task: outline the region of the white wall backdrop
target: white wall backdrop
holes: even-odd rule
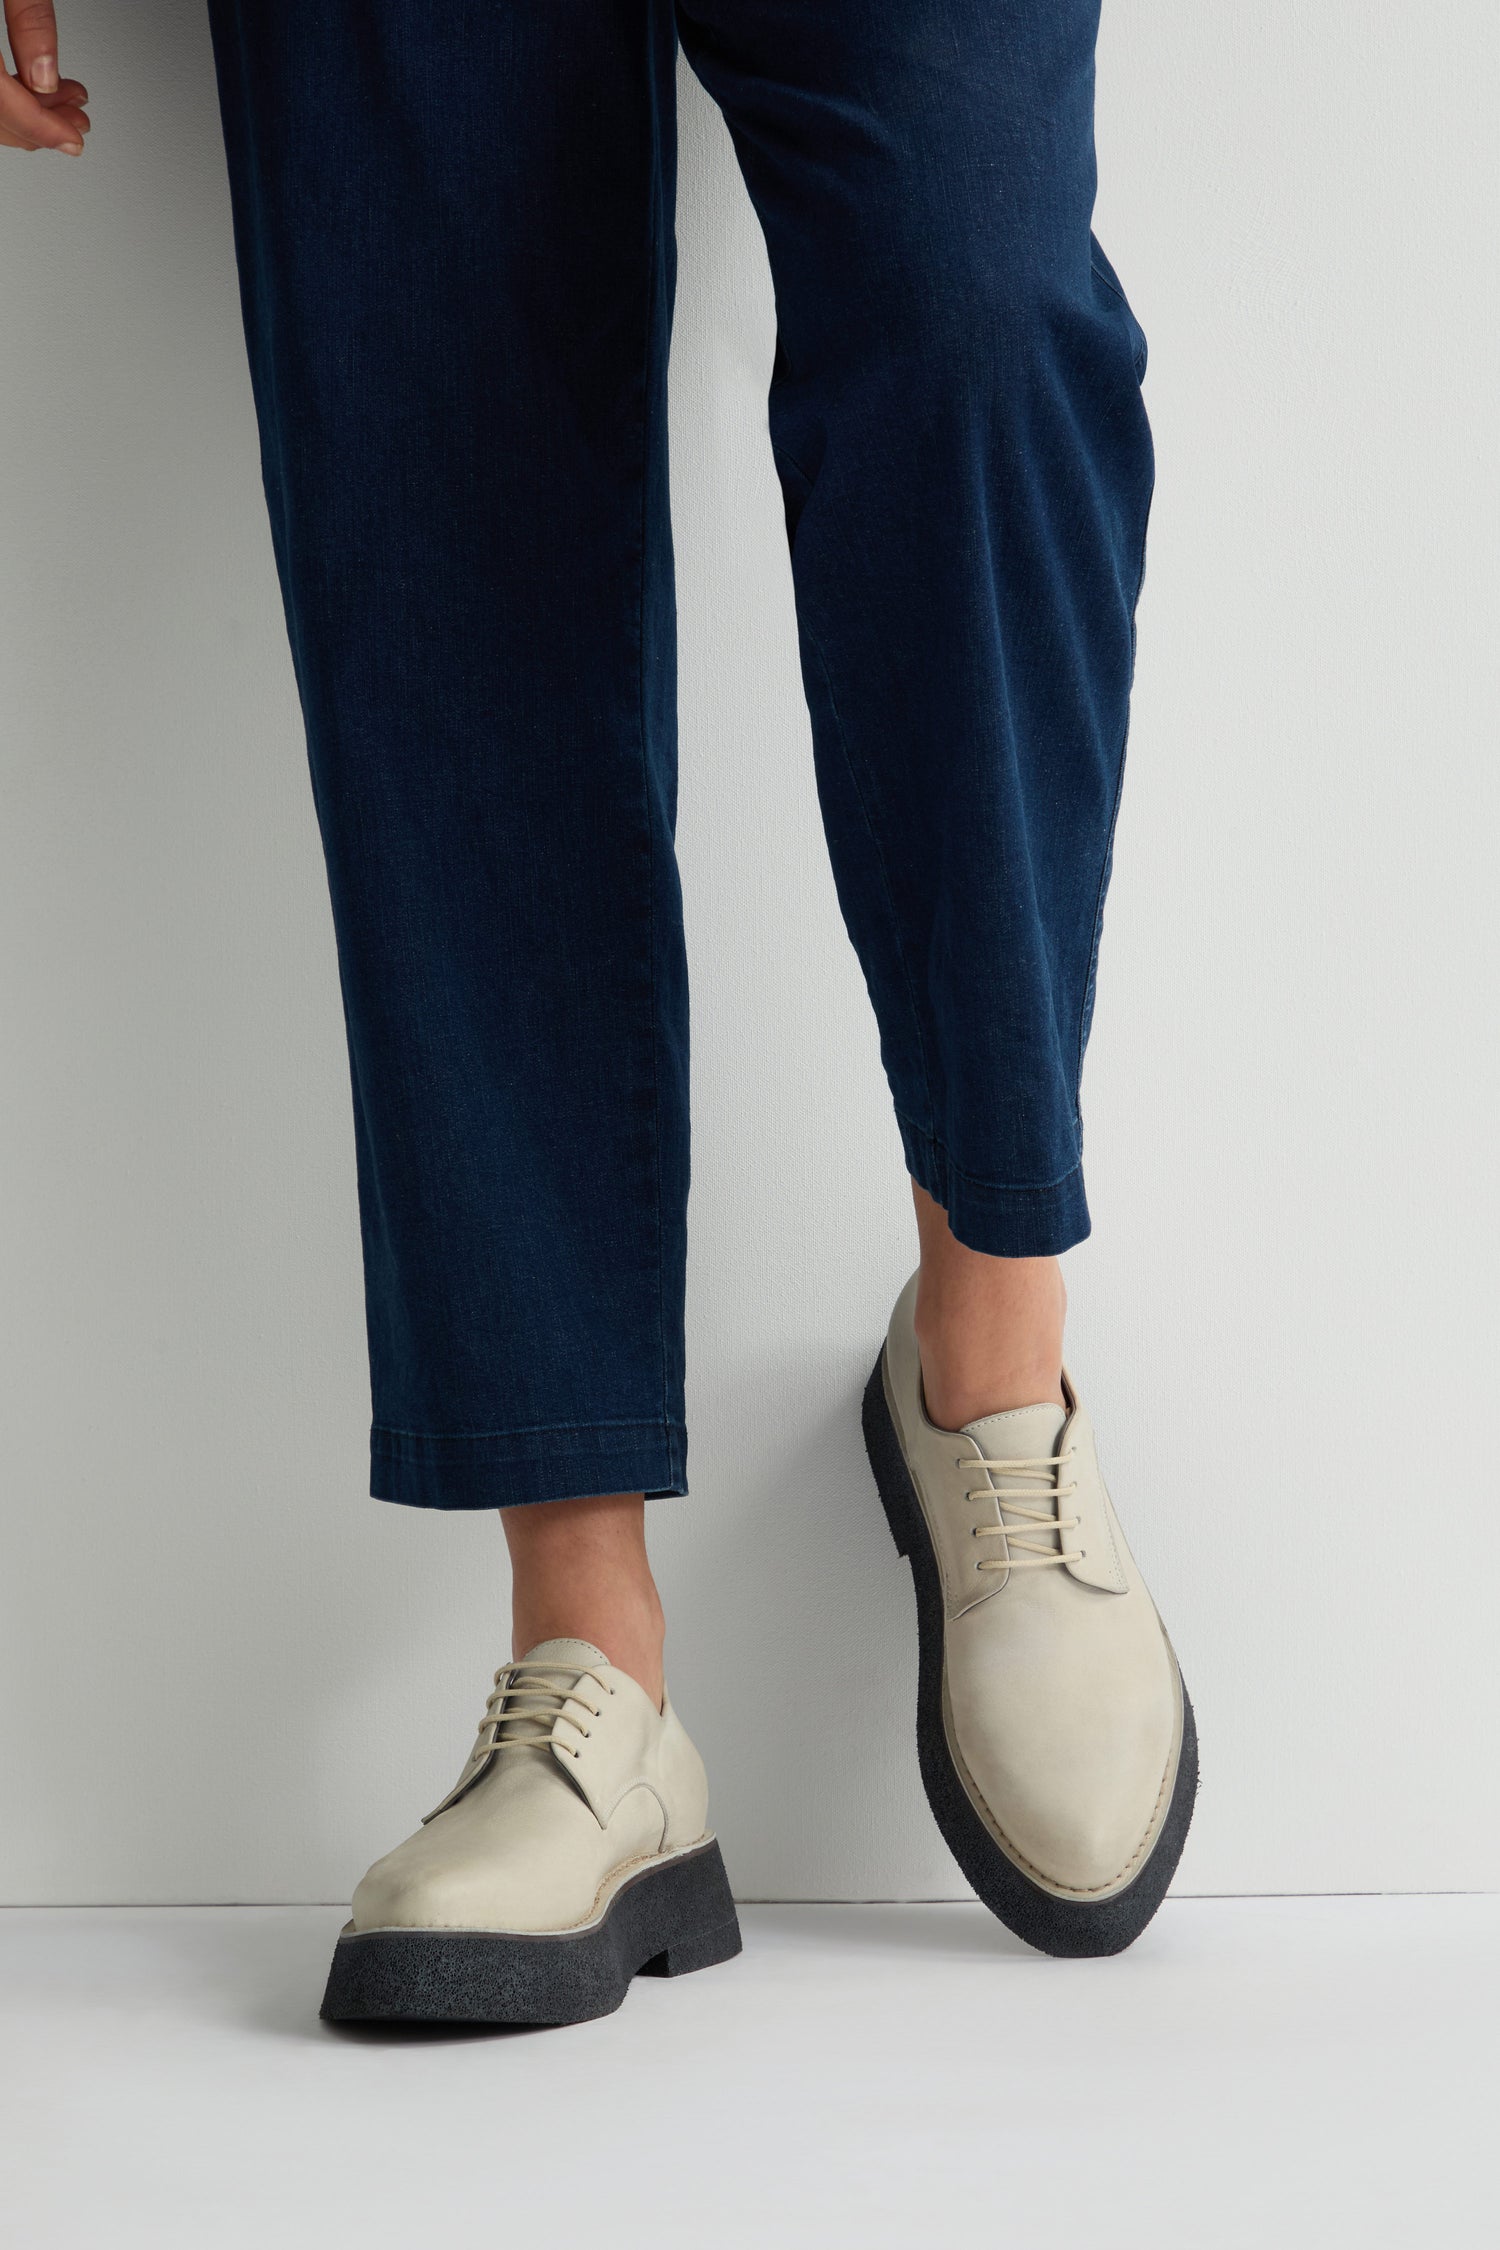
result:
[[[1159,465],[1132,748],[1086,1098],[1096,1238],[1070,1258],[1074,1363],[1093,1403],[1116,1496],[1172,1627],[1201,1717],[1205,1785],[1179,1888],[1206,1891],[1477,1887],[1500,1878],[1495,1749],[1497,1226],[1497,599],[1496,14],[1486,0],[1204,9],[1186,0],[1106,0],[1098,229],[1148,330]],[[349,1110],[329,919],[259,486],[206,33],[196,0],[62,0],[65,66],[88,80],[100,122],[83,164],[0,156],[0,1432],[0,1896],[12,1901],[336,1899],[450,1782],[503,1647],[507,1589],[497,1522],[385,1508],[363,1497],[366,1398]],[[685,87],[681,303],[673,401],[683,647],[683,854],[695,982],[696,1130],[690,1353],[694,1497],[655,1510],[675,1692],[710,1761],[729,1866],[746,1896],[951,1896],[963,1889],[928,1820],[914,1765],[911,1595],[867,1483],[857,1394],[914,1246],[872,1027],[823,859],[763,400],[773,334],[764,258],[716,113]]]

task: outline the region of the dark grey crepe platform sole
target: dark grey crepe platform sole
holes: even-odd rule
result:
[[[597,1923],[555,1936],[442,1929],[390,1929],[343,1933],[338,1942],[320,2015],[332,2022],[388,2021],[485,2023],[499,2025],[562,2025],[604,2016],[618,2009],[635,1974],[678,1976],[728,1960],[742,1950],[738,1921],[718,1845],[713,1840],[649,1868],[622,1885]]]
[[[1183,1687],[1183,1728],[1178,1767],[1168,1812],[1156,1842],[1138,1874],[1125,1888],[1096,1903],[1062,1898],[1032,1881],[999,1845],[969,1796],[949,1748],[943,1710],[944,1604],[940,1570],[885,1396],[883,1350],[863,1396],[863,1425],[867,1451],[896,1547],[911,1566],[917,1603],[919,1639],[918,1750],[923,1784],[937,1824],[958,1865],[985,1905],[1016,1934],[1046,1954],[1089,1958],[1121,1952],[1137,1938],[1156,1913],[1178,1864],[1191,1820],[1198,1783],[1197,1741],[1192,1708]]]

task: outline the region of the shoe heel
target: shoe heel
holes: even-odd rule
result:
[[[910,1483],[885,1398],[883,1374],[884,1353],[882,1349],[865,1390],[862,1408],[862,1426],[868,1456],[890,1532],[899,1556],[906,1560],[910,1553],[910,1536],[901,1496]]]
[[[737,1918],[706,1932],[698,1933],[676,1940],[643,1967],[641,1974],[664,1977],[675,1977],[713,1966],[736,1957],[743,1948]]]
[[[657,1903],[654,1924],[641,1950],[648,1953],[639,1973],[664,1977],[680,1976],[727,1961],[741,1953],[741,1937],[733,1898],[717,1843],[713,1842],[651,1879],[656,1887]]]

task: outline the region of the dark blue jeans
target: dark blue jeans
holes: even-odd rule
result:
[[[675,832],[674,609],[664,410],[674,271],[674,60],[677,38],[728,121],[769,247],[778,304],[769,429],[785,505],[821,801],[842,910],[868,980],[908,1169],[975,1249],[1010,1256],[1058,1253],[1087,1233],[1078,1093],[1124,750],[1153,457],[1140,386],[1146,343],[1092,230],[1095,0],[304,0],[211,0],[264,471],[328,866],[351,1053],[373,1387],[373,1493],[419,1506],[491,1507],[608,1490],[684,1491],[683,1300],[688,1161],[688,1012]]]

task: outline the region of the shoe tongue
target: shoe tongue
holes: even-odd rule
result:
[[[1066,1408],[1056,1403],[1044,1403],[989,1415],[964,1425],[964,1432],[978,1444],[985,1459],[1002,1461],[1045,1458],[1056,1453],[1058,1439],[1067,1418]]]
[[[526,1652],[520,1662],[551,1664],[564,1667],[576,1665],[580,1672],[606,1665],[609,1660],[596,1646],[580,1639],[557,1638],[540,1642]]]

